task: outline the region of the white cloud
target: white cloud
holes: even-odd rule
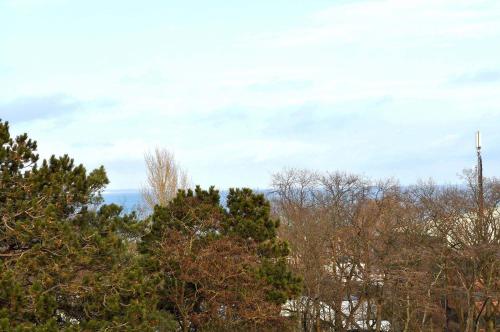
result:
[[[378,1],[356,1],[333,6],[310,16],[309,23],[305,26],[276,34],[268,39],[268,45],[276,47],[302,46],[333,44],[344,44],[360,42],[366,44],[401,42],[408,44],[422,41],[427,42],[431,39],[450,42],[450,40],[498,35],[500,26],[500,3],[496,1],[484,1],[468,0],[464,1],[450,0],[382,0]]]
[[[10,7],[21,9],[30,9],[35,7],[39,7],[51,5],[56,5],[63,4],[68,2],[68,0],[4,0],[6,5]],[[1,2],[0,0],[0,4],[1,6]]]
[[[212,44],[202,40],[187,40],[183,24],[168,22],[152,30],[152,36],[162,37],[141,40],[136,36],[129,44],[122,34],[129,26],[115,26],[123,42],[115,49],[108,25],[96,24],[95,30],[104,32],[86,37],[85,33],[79,35],[77,48],[60,55],[61,41],[72,41],[73,35],[56,28],[77,21],[61,21],[34,41],[42,46],[34,57],[29,54],[31,41],[6,39],[12,55],[0,55],[9,70],[0,80],[5,89],[0,90],[0,102],[33,96],[49,96],[61,91],[77,100],[114,100],[115,104],[104,107],[84,102],[72,116],[55,121],[44,119],[21,124],[17,129],[27,131],[39,141],[44,153],[69,153],[79,161],[96,165],[103,163],[110,168],[112,189],[139,183],[143,171],[141,163],[144,150],[156,146],[165,146],[175,151],[182,163],[191,170],[194,182],[225,185],[240,184],[266,186],[270,169],[278,170],[291,164],[306,167],[342,168],[379,175],[395,175],[391,163],[399,162],[399,170],[409,179],[416,174],[415,155],[427,158],[430,170],[437,151],[465,151],[462,146],[468,131],[484,126],[488,135],[495,138],[490,119],[498,119],[500,81],[493,79],[500,68],[500,2],[473,0],[381,0],[377,1],[350,1],[315,12],[305,11],[302,16],[273,30],[256,24],[232,39],[226,37],[236,28],[231,25]],[[206,23],[191,27],[189,37],[199,36],[202,29],[210,29],[212,25]],[[43,0],[9,1],[13,4],[43,4]],[[429,174],[446,179],[447,173]],[[49,21],[43,16],[35,17],[39,22]],[[32,36],[33,26],[25,38]],[[249,31],[257,31],[248,39]],[[82,31],[88,27],[80,22]]]

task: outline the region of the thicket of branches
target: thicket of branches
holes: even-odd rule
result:
[[[500,182],[496,179],[484,179],[484,207],[482,211],[478,197],[477,176],[472,170],[464,173],[465,184],[461,186],[437,186],[430,182],[404,188],[394,181],[373,182],[359,176],[342,173],[317,173],[304,170],[286,170],[273,176],[273,201],[276,213],[281,219],[280,235],[291,245],[290,266],[295,273],[303,277],[303,296],[289,303],[287,310],[298,319],[297,329],[303,331],[389,330],[394,331],[498,331],[500,321]]]

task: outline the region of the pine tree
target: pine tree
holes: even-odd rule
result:
[[[265,198],[263,194],[256,194],[250,189],[245,188],[241,189],[230,189],[227,199],[227,203],[229,212],[226,220],[225,231],[229,234],[235,234],[243,238],[253,240],[258,247],[258,252],[261,259],[261,265],[259,269],[259,274],[273,286],[268,294],[268,299],[278,304],[284,304],[286,300],[296,296],[300,293],[301,285],[301,279],[293,275],[288,268],[286,258],[289,254],[289,249],[287,243],[277,238],[277,230],[279,226],[279,220],[272,220],[270,213],[271,210],[269,201]]]
[[[297,295],[300,290],[300,280],[288,272],[285,259],[288,253],[287,244],[276,239],[276,229],[279,223],[271,219],[269,202],[261,195],[255,194],[249,189],[231,190],[228,199],[228,208],[221,207],[219,193],[212,187],[206,191],[198,187],[194,190],[179,191],[177,197],[165,207],[157,206],[151,218],[151,232],[143,237],[140,247],[145,257],[144,261],[151,275],[158,275],[162,280],[160,309],[173,313],[177,319],[179,327],[184,331],[195,329],[236,330],[259,326],[269,330],[271,325],[282,327],[283,320],[280,316],[280,306],[290,297]]]
[[[157,310],[157,280],[142,279],[143,271],[133,247],[142,227],[135,214],[125,215],[117,205],[103,205],[96,212],[95,205],[101,202],[101,193],[108,180],[102,167],[88,173],[82,165],[75,165],[73,160],[67,156],[45,160],[39,165],[35,142],[29,139],[26,134],[11,139],[8,122],[0,122],[0,331],[91,331],[104,330],[137,331],[168,331],[173,329],[169,316]]]
[[[166,207],[155,206],[153,215],[145,220],[139,220],[135,213],[125,214],[118,205],[103,205],[101,193],[109,182],[103,167],[88,172],[83,165],[78,165],[67,155],[40,161],[36,151],[38,145],[25,134],[11,138],[8,122],[0,122],[0,331],[172,331],[180,327],[184,330],[227,331],[265,329],[284,329],[284,320],[280,315],[281,304],[298,293],[300,281],[287,270],[288,245],[276,237],[278,222],[270,217],[270,204],[263,196],[248,189],[230,190],[227,209],[221,205],[219,192],[212,187],[208,190],[181,190]]]

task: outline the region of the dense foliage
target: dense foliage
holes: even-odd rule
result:
[[[66,155],[39,162],[36,143],[24,135],[11,138],[8,122],[0,122],[0,331],[147,331],[244,330],[275,326],[286,327],[280,316],[280,305],[299,291],[300,281],[287,270],[285,259],[288,251],[285,243],[276,238],[278,223],[270,218],[270,206],[262,195],[256,195],[249,189],[231,191],[228,210],[220,205],[218,192],[212,188],[208,190],[182,191],[165,207],[156,206],[153,216],[140,221],[135,214],[124,214],[118,205],[102,205],[101,193],[108,181],[103,167],[89,172]]]
[[[133,249],[133,239],[138,236],[141,226],[134,214],[126,215],[121,213],[121,208],[115,205],[105,205],[96,210],[95,206],[101,202],[100,194],[108,180],[103,167],[89,172],[81,165],[76,165],[68,156],[52,157],[39,163],[35,142],[22,135],[15,138],[10,138],[8,122],[0,122],[0,265],[0,330],[8,331],[107,330],[167,330],[173,327],[170,317],[157,311],[156,282],[142,279],[143,270]]]
[[[281,326],[285,323],[280,316],[280,306],[289,298],[298,294],[300,281],[289,272],[284,260],[288,252],[286,244],[276,238],[276,230],[278,223],[270,218],[270,206],[261,194],[255,194],[249,189],[231,190],[228,196],[228,207],[226,211],[220,204],[219,193],[212,186],[207,192],[198,187],[194,190],[179,191],[178,195],[165,207],[156,206],[151,222],[151,230],[143,239],[140,245],[141,252],[149,263],[149,275],[159,275],[163,282],[162,286],[160,308],[174,313],[177,320],[183,331],[211,329],[217,331],[226,330],[231,331],[250,328],[254,329],[275,326]]]

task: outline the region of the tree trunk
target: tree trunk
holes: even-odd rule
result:
[[[318,300],[315,304],[316,310],[316,315],[315,328],[316,332],[321,332],[321,310],[320,305]]]
[[[495,324],[494,317],[490,317],[487,322],[487,332],[495,332],[495,326],[494,326]]]
[[[341,313],[341,309],[338,309],[336,306],[334,313],[334,331],[342,331],[344,326],[343,321],[343,317]]]
[[[407,293],[406,300],[406,319],[405,323],[404,332],[408,332],[409,331],[410,317],[411,319],[410,310],[410,297],[409,293]]]
[[[382,312],[382,305],[380,300],[377,300],[376,311],[376,332],[380,332],[381,330]]]
[[[493,301],[489,301],[489,302],[486,309],[487,311],[485,316],[486,324],[486,331],[489,332],[495,332],[495,317],[493,305],[492,306]]]
[[[187,318],[188,317],[183,316],[182,321],[182,331],[185,332],[189,332],[189,324]]]
[[[466,327],[464,332],[473,332],[474,318],[474,303],[470,304],[471,301],[467,301],[469,302],[469,306],[467,314],[467,320]]]

